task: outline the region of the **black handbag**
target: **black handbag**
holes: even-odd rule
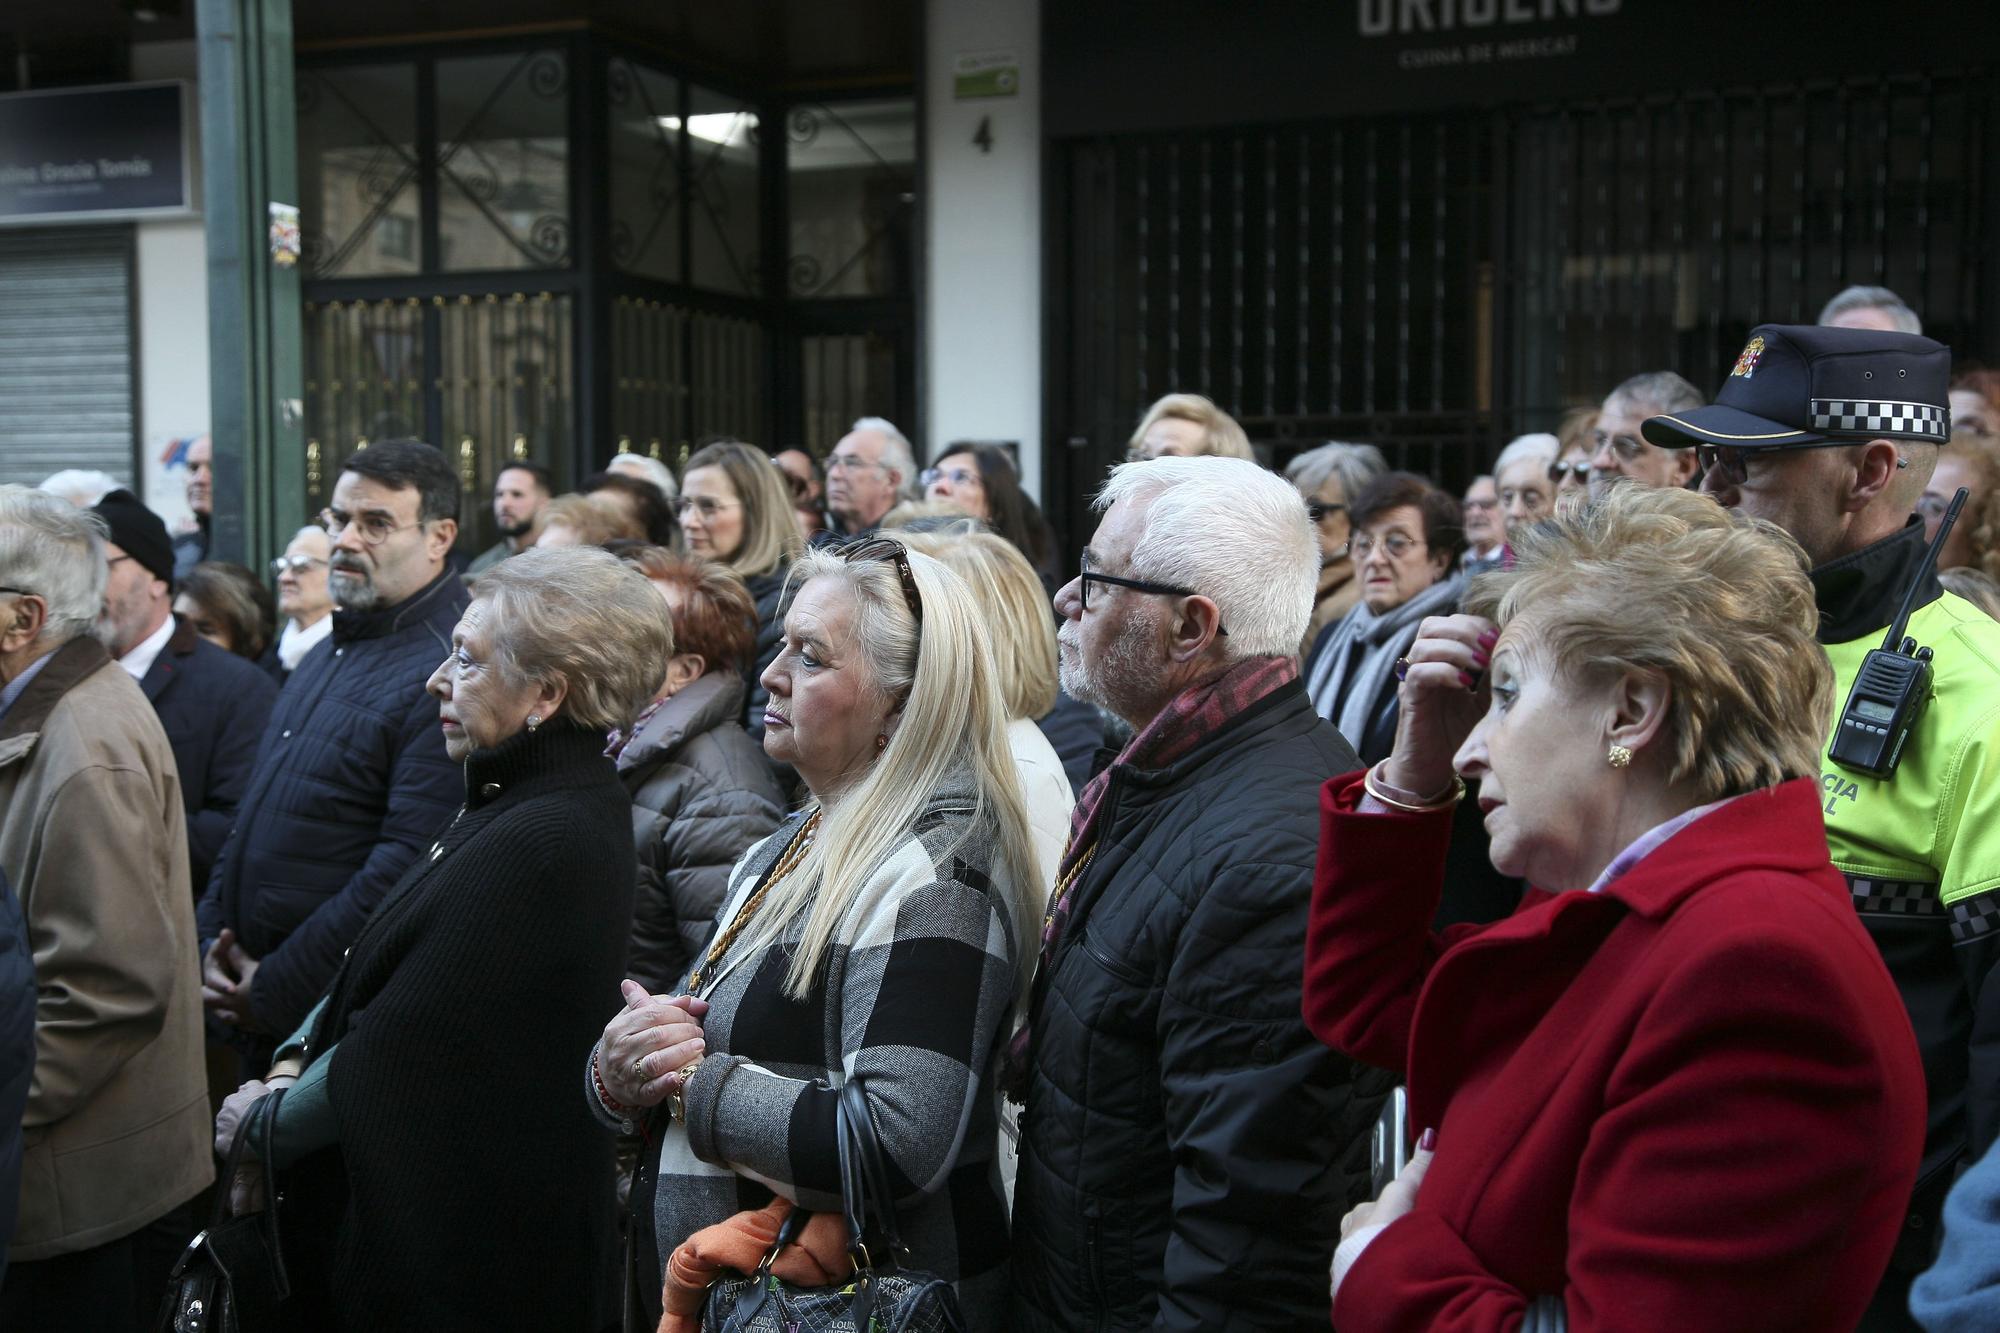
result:
[[[843,1213],[856,1275],[842,1287],[798,1288],[771,1275],[778,1253],[795,1239],[812,1214],[800,1208],[791,1212],[754,1275],[717,1282],[711,1289],[701,1323],[706,1333],[963,1333],[966,1327],[953,1284],[934,1275],[909,1270],[894,1210],[887,1162],[875,1133],[859,1077],[842,1085],[837,1113]]]
[[[172,1269],[155,1333],[251,1333],[280,1327],[280,1308],[291,1292],[280,1241],[279,1205],[272,1151],[273,1128],[284,1091],[280,1088],[261,1099],[236,1137],[216,1186],[217,1194],[209,1226],[195,1236]],[[255,1137],[254,1160],[264,1170],[266,1205],[258,1213],[229,1217],[229,1188]]]

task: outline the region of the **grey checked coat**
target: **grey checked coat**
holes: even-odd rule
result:
[[[654,1113],[651,1149],[632,1190],[639,1284],[655,1317],[665,1258],[693,1232],[782,1195],[816,1211],[838,1209],[837,1090],[852,1075],[866,1076],[873,1121],[899,1184],[898,1216],[914,1267],[955,1281],[974,1333],[1002,1328],[1009,1229],[996,1163],[999,1095],[993,1077],[995,1054],[1013,1022],[1017,951],[990,829],[972,826],[972,789],[964,782],[940,791],[867,885],[841,929],[822,984],[804,1004],[784,997],[783,980],[802,921],[778,945],[726,957],[705,985],[707,1053],[685,1096],[686,1123]],[[731,920],[787,846],[802,816],[796,814],[738,862],[718,923]]]

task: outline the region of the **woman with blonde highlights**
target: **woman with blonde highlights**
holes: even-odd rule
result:
[[[1042,901],[1022,797],[1006,738],[1006,713],[979,602],[956,574],[934,559],[882,538],[801,557],[782,650],[766,672],[765,753],[797,770],[811,794],[807,804],[737,863],[711,942],[674,997],[654,997],[628,981],[626,1009],[609,1022],[590,1060],[591,1100],[604,1121],[629,1133],[646,1121],[651,1163],[632,1191],[636,1287],[651,1296],[650,1317],[669,1309],[662,1281],[675,1248],[699,1231],[782,1200],[823,1214],[807,1226],[839,1225],[836,1108],[841,1086],[859,1079],[891,1171],[910,1191],[895,1201],[911,1266],[955,1282],[972,1329],[996,1328],[1008,1248],[1006,1212],[996,1177],[998,1095],[988,1073],[1026,985]]]
[[[760,448],[738,441],[719,441],[702,447],[688,460],[676,509],[689,553],[725,565],[743,578],[755,603],[757,627],[755,650],[745,674],[748,689],[742,724],[753,739],[761,738],[766,697],[758,678],[778,653],[782,635],[782,603],[789,567],[804,549],[784,473]]]
[[[932,556],[959,574],[981,604],[981,617],[992,641],[993,659],[1007,720],[1006,736],[1024,794],[1038,867],[1038,886],[1052,888],[1070,822],[1075,796],[1061,759],[1038,723],[1056,709],[1059,691],[1055,628],[1037,576],[1024,555],[1009,541],[993,532],[908,534],[908,547]]]
[[[1164,456],[1218,456],[1256,461],[1245,431],[1237,421],[1206,396],[1189,393],[1171,393],[1151,404],[1128,443],[1127,461],[1142,461]]]
[[[1903,1227],[1925,1134],[1925,1074],[1897,991],[1827,854],[1818,769],[1834,688],[1802,551],[1778,530],[1680,490],[1618,486],[1597,506],[1577,505],[1514,534],[1515,566],[1473,583],[1468,614],[1429,619],[1405,656],[1395,748],[1383,763],[1325,784],[1321,854],[1307,941],[1303,1010],[1314,1032],[1345,1055],[1405,1073],[1419,1149],[1399,1177],[1345,1220],[1333,1270],[1335,1325],[1345,1333],[1390,1329],[1746,1330],[1856,1328]],[[1538,886],[1510,919],[1432,934],[1451,816],[1466,780],[1478,780],[1493,866]]]

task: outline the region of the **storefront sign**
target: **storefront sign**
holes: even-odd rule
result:
[[[1019,57],[1014,51],[961,54],[953,61],[954,99],[961,100],[1017,96],[1019,89]]]
[[[1769,82],[1936,70],[1943,59],[1978,61],[2000,41],[2000,5],[1915,5],[1829,10],[1821,0],[1760,0],[1755,5],[1716,0],[1256,0],[1070,0],[1043,6],[1043,128],[1054,137],[1267,123],[1297,119],[1392,115],[1460,107],[1610,97],[1692,88],[1753,88]]]
[[[191,213],[192,203],[187,138],[186,85],[177,81],[61,89],[0,95],[0,225],[92,221]]]

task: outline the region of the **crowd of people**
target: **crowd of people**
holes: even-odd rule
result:
[[[890,421],[861,418],[826,456],[717,439],[681,467],[621,454],[567,495],[537,463],[508,465],[488,497],[499,542],[465,560],[458,474],[428,443],[377,441],[344,461],[327,506],[260,576],[208,556],[208,443],[189,482],[197,529],[179,539],[132,493],[82,473],[0,495],[0,1283],[0,1329],[108,1332],[152,1328],[207,1219],[279,1217],[288,1293],[274,1328],[693,1329],[718,1327],[733,1270],[837,1290],[880,1267],[937,1278],[970,1329],[1995,1329],[2000,1309],[2000,569],[2000,377],[1960,372],[1892,292],[1852,289],[1811,325],[1760,325],[1732,365],[1635,373],[1504,449],[1463,492],[1391,464],[1375,444],[1327,441],[1268,469],[1242,427],[1206,396],[1171,393],[1143,414],[1070,569],[1007,448],[958,441],[921,455]],[[895,1222],[847,1219],[860,1143]]]

